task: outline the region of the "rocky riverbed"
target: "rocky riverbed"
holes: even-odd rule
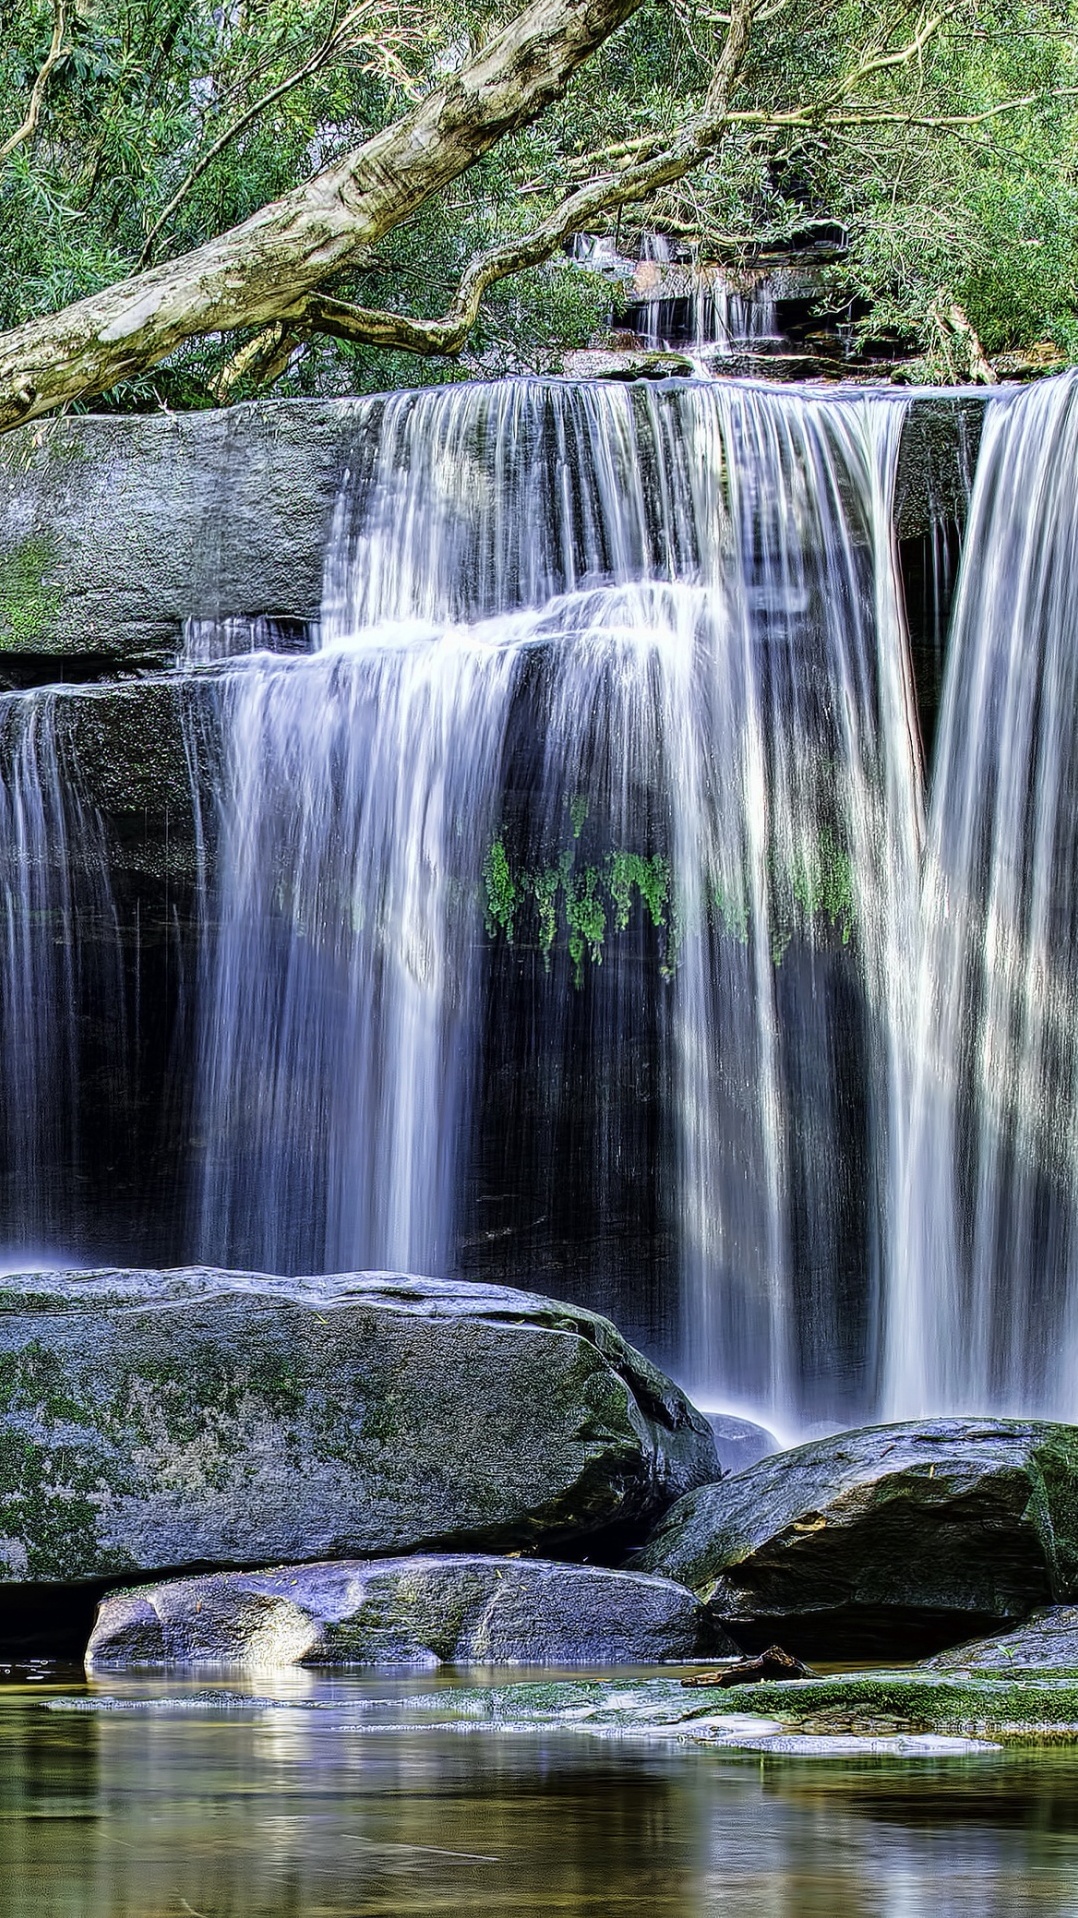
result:
[[[457,1685],[451,1710],[465,1723],[556,1723],[745,1745],[893,1742],[1078,1737],[1078,1429],[1041,1420],[936,1420],[836,1434],[729,1470],[714,1439],[750,1455],[775,1441],[706,1417],[602,1317],[514,1289],[369,1273],[293,1281],[200,1268],[179,1272],[28,1273],[4,1278],[0,1303],[0,1657],[76,1649],[92,1675],[161,1671],[258,1674],[305,1666],[470,1670],[481,1667],[678,1668],[707,1659],[716,1677]],[[773,1642],[810,1663],[876,1663],[879,1670],[744,1684],[733,1665]]]

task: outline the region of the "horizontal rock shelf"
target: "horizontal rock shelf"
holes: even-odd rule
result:
[[[1038,1607],[1067,1598],[1078,1589],[1078,1429],[1066,1425],[1013,1420],[935,1420],[847,1432],[781,1453],[685,1498],[666,1517],[650,1542],[630,1560],[634,1568],[661,1573],[695,1589],[745,1649],[761,1650],[774,1641],[802,1657],[914,1656],[1023,1619]]]
[[[225,1717],[256,1713],[264,1722],[301,1723],[314,1711],[322,1724],[344,1724],[351,1740],[403,1730],[413,1737],[450,1728],[521,1734],[552,1731],[607,1737],[621,1735],[813,1759],[874,1754],[893,1757],[975,1755],[1008,1743],[1078,1746],[1078,1688],[1064,1683],[997,1675],[949,1676],[919,1672],[872,1672],[703,1692],[686,1690],[674,1676],[589,1675],[500,1678],[497,1683],[440,1684],[435,1691],[385,1684],[376,1714],[357,1714],[346,1692],[319,1689],[315,1679],[304,1693],[259,1692],[256,1674],[230,1685],[178,1680],[171,1692],[162,1687],[109,1689],[103,1681],[84,1694],[41,1696],[43,1710],[66,1714]]]
[[[365,419],[377,431],[383,402],[348,399],[248,403],[220,411],[126,416],[64,416],[6,434],[0,453],[0,565],[19,592],[0,626],[0,654],[79,656],[124,665],[166,664],[175,656],[186,619],[316,622],[320,608],[324,551],[342,474],[354,457],[357,429]],[[972,391],[956,396],[912,394],[897,477],[896,522],[901,536],[923,532],[940,506],[962,505],[981,424],[984,396]]]
[[[579,1548],[588,1540],[640,1537],[672,1501],[719,1471],[707,1421],[672,1383],[595,1314],[509,1289],[378,1274],[295,1281],[197,1268],[172,1272],[33,1273],[0,1280],[0,1580],[26,1585],[99,1579],[121,1574],[400,1554],[421,1549]]]
[[[539,1664],[651,1664],[693,1658],[698,1652],[734,1649],[721,1636],[717,1645],[705,1609],[693,1594],[665,1579],[547,1561],[472,1555],[445,1555],[290,1566],[177,1580],[109,1595],[100,1606],[85,1661],[90,1672],[175,1665],[235,1666],[253,1670],[292,1665],[409,1666]]]

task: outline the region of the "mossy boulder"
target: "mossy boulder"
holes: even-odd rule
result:
[[[90,1671],[200,1664],[229,1665],[255,1669],[295,1664],[434,1667],[439,1665],[570,1664],[656,1664],[714,1650],[705,1609],[691,1593],[666,1579],[544,1560],[473,1555],[419,1555],[402,1559],[349,1561],[213,1574],[110,1594],[99,1607],[85,1662]]]
[[[644,1532],[667,1505],[718,1470],[708,1423],[669,1380],[626,1344],[608,1321],[580,1309],[504,1288],[375,1274],[293,1281],[195,1268],[173,1272],[29,1273],[0,1281],[0,1582],[77,1581],[119,1574],[395,1554],[429,1548],[493,1550],[575,1548]]]
[[[752,1651],[776,1641],[801,1657],[911,1657],[1025,1619],[1034,1610],[1078,1593],[1078,1428],[1049,1422],[981,1419],[928,1421],[869,1428],[818,1440],[772,1457],[686,1497],[669,1513],[631,1565],[673,1578],[697,1591],[736,1640]]]

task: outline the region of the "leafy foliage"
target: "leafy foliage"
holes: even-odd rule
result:
[[[666,855],[618,848],[578,864],[579,840],[572,800],[570,807],[571,842],[552,863],[533,868],[515,862],[502,832],[487,849],[481,873],[487,936],[536,943],[548,971],[560,935],[568,956],[574,987],[582,987],[586,962],[601,966],[607,938],[627,933],[639,901],[638,928],[648,923],[659,935],[659,970],[664,979],[675,973],[687,931],[699,935],[705,928],[745,945],[750,933],[750,890],[744,873],[727,882],[706,874],[695,924],[690,926],[678,879]],[[768,861],[767,915],[772,961],[778,967],[795,937],[816,945],[837,941],[848,947],[855,929],[856,906],[851,858],[829,827],[825,827],[792,849],[772,848]]]
[[[705,164],[616,217],[623,249],[645,225],[682,234],[701,256],[750,265],[766,244],[836,239],[827,298],[867,311],[864,330],[891,329],[918,347],[924,377],[958,377],[968,370],[948,314],[959,306],[989,352],[1047,339],[1078,358],[1078,7],[1073,0],[958,0],[917,57],[877,64],[836,113],[835,87],[867,56],[902,52],[924,19],[906,0],[777,0],[757,24],[736,102],[740,115]],[[0,327],[58,308],[231,227],[397,118],[515,9],[468,0],[228,0],[62,0],[0,0],[0,148],[14,142],[0,170]],[[365,305],[438,315],[476,252],[528,231],[578,183],[621,167],[641,143],[673,137],[701,107],[727,32],[725,13],[687,0],[649,0],[536,125],[502,142],[435,201],[423,205],[332,292]],[[271,373],[282,393],[328,393],[548,366],[606,324],[610,287],[559,257],[492,288],[461,365],[313,338],[298,344]],[[221,372],[243,341],[198,339],[157,372],[115,391],[124,406],[212,403]],[[59,23],[64,53],[47,75],[35,125],[20,133]]]

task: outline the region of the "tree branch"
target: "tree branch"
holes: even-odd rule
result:
[[[144,372],[193,336],[243,329],[256,330],[217,379],[222,398],[241,380],[280,371],[299,340],[312,333],[427,355],[459,353],[477,319],[482,297],[494,282],[544,261],[573,233],[627,204],[646,199],[699,168],[734,127],[761,137],[819,128],[901,123],[950,127],[972,125],[1032,101],[1007,102],[976,116],[922,116],[864,102],[867,83],[918,60],[942,23],[942,13],[925,14],[902,46],[868,51],[814,100],[777,112],[733,105],[754,24],[777,0],[732,0],[728,32],[699,117],[669,135],[624,144],[617,163],[575,189],[531,231],[481,253],[469,264],[444,315],[431,321],[351,304],[321,291],[333,275],[369,260],[376,243],[507,134],[526,125],[563,92],[579,66],[641,4],[641,0],[533,0],[469,63],[398,121],[324,172],[231,230],[167,265],[158,266],[0,337],[0,430],[68,401],[104,390],[132,372]]]
[[[49,49],[45,59],[36,76],[23,122],[0,147],[0,166],[19,146],[32,138],[37,128],[49,79],[56,66],[69,55],[70,49],[64,43],[67,22],[66,11],[66,0],[53,0],[53,27]]]
[[[497,281],[545,261],[575,231],[586,230],[595,217],[646,197],[684,177],[712,151],[732,123],[782,126],[809,124],[854,92],[868,75],[911,60],[940,25],[940,15],[925,20],[904,49],[865,57],[831,90],[829,108],[820,103],[771,118],[742,113],[728,106],[747,54],[755,0],[735,0],[729,37],[708,92],[704,113],[655,158],[639,160],[578,189],[530,233],[489,250],[471,261],[444,316],[427,322],[387,310],[363,308],[314,291],[280,311],[294,333],[320,332],[354,343],[408,351],[426,356],[459,354],[475,324],[483,294]]]
[[[289,316],[290,308],[334,274],[363,262],[377,242],[507,135],[527,125],[562,94],[579,66],[640,6],[642,0],[534,0],[410,112],[314,178],[177,260],[154,267],[0,336],[0,431],[70,401],[101,392],[129,375],[145,372],[193,336],[258,326]]]
[[[356,43],[355,30],[361,20],[369,19],[374,9],[375,0],[361,0],[329,32],[321,45],[300,68],[273,87],[241,114],[211,145],[191,169],[160,215],[147,236],[138,261],[138,269],[144,269],[151,260],[158,237],[194,185],[223,150],[242,132],[278,101]]]

